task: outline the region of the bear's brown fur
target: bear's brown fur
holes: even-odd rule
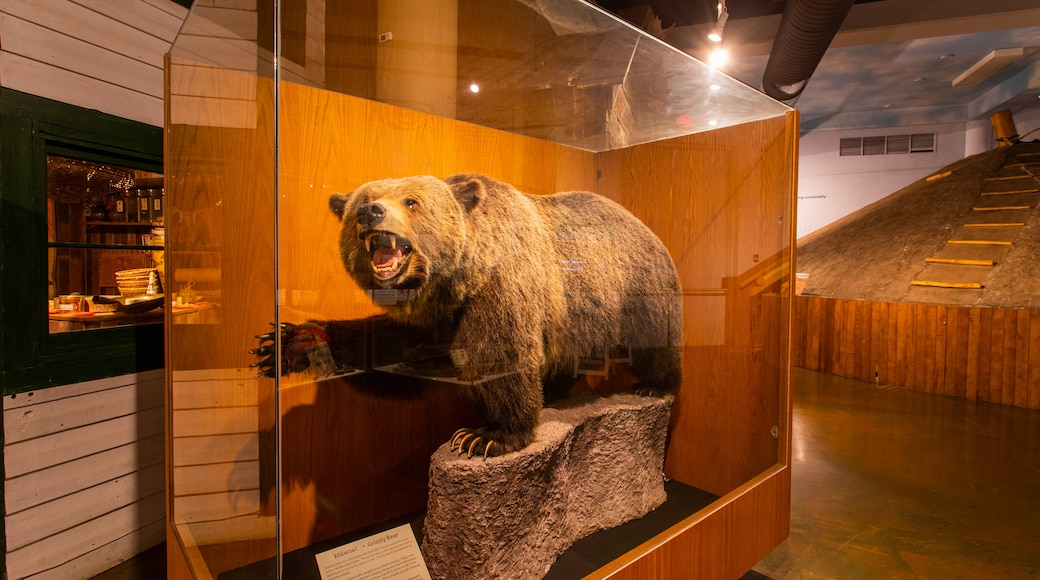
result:
[[[590,192],[574,192],[545,196],[527,195],[502,182],[476,174],[452,176],[443,180],[425,175],[367,183],[348,195],[332,195],[329,206],[342,221],[340,252],[347,271],[364,288],[398,290],[399,301],[387,306],[377,333],[415,329],[447,345],[458,378],[466,381],[486,424],[482,429],[461,429],[451,443],[461,451],[490,457],[518,450],[531,443],[539,410],[543,404],[543,381],[571,377],[578,356],[600,354],[621,344],[630,350],[636,392],[658,395],[677,391],[681,383],[681,296],[675,267],[660,239],[622,206]],[[355,321],[317,322],[329,336],[338,363],[351,356],[345,346],[360,328]]]

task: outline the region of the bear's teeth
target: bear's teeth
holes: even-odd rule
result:
[[[372,263],[373,270],[377,273],[384,273],[396,271],[398,267],[399,262],[399,258],[394,257],[391,262],[387,265],[383,266],[379,266],[374,263]]]
[[[390,236],[391,248],[396,250],[397,246],[397,239],[396,235],[391,234]]]

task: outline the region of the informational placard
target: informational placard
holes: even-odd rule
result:
[[[431,578],[410,525],[406,524],[335,548],[315,555],[322,580],[430,580]]]

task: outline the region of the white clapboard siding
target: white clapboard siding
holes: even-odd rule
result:
[[[7,513],[12,514],[74,493],[103,483],[117,477],[124,477],[138,470],[165,464],[165,438],[161,433],[127,445],[65,463],[55,467],[34,472],[7,481],[5,491]]]
[[[162,433],[163,429],[163,409],[148,409],[138,414],[117,417],[104,422],[58,432],[42,437],[5,446],[5,464],[7,477],[11,478],[127,444],[140,438]]]
[[[69,580],[90,578],[127,560],[126,554],[137,554],[162,543],[165,539],[166,528],[164,519],[141,528],[137,533],[127,535],[114,541],[101,546],[75,559],[55,567],[27,577],[27,580]]]
[[[129,384],[102,391],[70,396],[57,401],[41,402],[24,409],[11,409],[4,412],[5,441],[8,445],[47,435],[55,432],[84,426],[117,417],[132,415],[146,409],[163,409],[163,391],[161,381],[147,385],[153,388],[145,388],[140,384]]]
[[[62,9],[39,10],[40,0],[4,0],[2,6],[5,14],[30,22],[71,39],[76,39],[100,49],[104,49],[161,69],[163,65],[163,56],[169,48],[172,39],[162,39],[150,33],[124,26],[116,20],[89,8],[70,2],[61,3]],[[4,50],[14,50],[8,46],[8,35],[4,37]],[[110,32],[114,26],[121,30],[121,34],[114,35]],[[41,2],[57,8],[58,2]]]
[[[164,413],[164,371],[158,370],[23,393],[4,398],[5,523],[8,551],[6,557],[8,578],[60,578],[67,579],[88,578],[162,541],[165,510]]]
[[[160,494],[144,498],[140,501],[46,538],[21,549],[7,552],[7,563],[9,579],[18,579],[67,564],[78,557],[119,539],[126,535],[122,530],[139,530],[144,527],[163,522],[165,509],[164,494]],[[97,575],[103,569],[92,572]]]
[[[158,126],[163,126],[163,61],[188,11],[171,0],[4,0],[0,6],[0,82],[8,88]]]
[[[69,36],[22,19],[5,14],[0,14],[0,28],[3,32],[3,49],[8,52],[32,59],[46,65],[71,71],[90,78],[100,79],[128,90],[154,96],[156,88],[163,90],[163,69],[158,67]]]
[[[8,515],[6,519],[7,544],[8,550],[16,550],[46,538],[56,530],[82,524],[116,510],[136,503],[140,498],[164,493],[165,465],[157,464],[142,469],[133,474],[117,478],[54,500],[44,509],[31,509]]]

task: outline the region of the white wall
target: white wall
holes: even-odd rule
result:
[[[1015,113],[1014,118],[1016,129],[1020,136],[1023,136],[1026,141],[1040,140],[1040,108],[1034,108],[1028,113]],[[1027,133],[1036,130],[1036,132],[1029,134]]]
[[[949,164],[964,158],[968,147],[968,131],[964,123],[877,129],[829,131],[823,130],[806,133],[800,140],[797,235],[801,237],[877,200],[887,196]],[[901,134],[936,133],[936,151],[932,153],[856,156],[839,157],[839,144],[841,138]],[[982,137],[979,128],[974,128],[971,147],[978,148]]]

